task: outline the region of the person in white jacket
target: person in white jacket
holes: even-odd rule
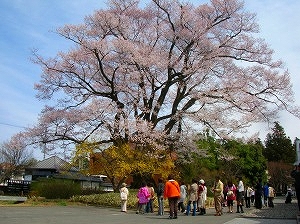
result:
[[[121,206],[121,212],[125,212],[126,214],[127,210],[127,201],[129,193],[129,192],[126,186],[127,186],[126,183],[122,183],[120,190]]]
[[[180,189],[180,197],[178,203],[178,208],[179,212],[181,210],[182,213],[185,213],[186,212],[185,201],[186,203],[187,192],[187,188],[184,182],[181,182]]]
[[[242,179],[242,177],[239,177],[239,180],[237,188],[237,193],[236,197],[237,205],[237,213],[244,213],[243,209],[244,197],[244,185]]]
[[[198,195],[198,207],[200,212],[199,215],[203,215],[206,214],[206,208],[207,192],[207,187],[205,186],[205,182],[202,178],[199,182]]]

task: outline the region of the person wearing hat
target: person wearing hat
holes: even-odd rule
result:
[[[207,191],[207,187],[205,186],[205,182],[202,178],[199,182],[198,195],[198,210],[200,211],[199,215],[203,215],[206,214],[206,207]]]
[[[127,200],[129,193],[129,192],[126,186],[127,186],[126,183],[122,183],[121,186],[120,190],[121,204],[121,212],[125,212],[126,214],[127,210]]]

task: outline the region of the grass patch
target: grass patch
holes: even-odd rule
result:
[[[72,201],[63,199],[53,199],[37,198],[33,197],[28,199],[24,202],[8,201],[0,201],[0,206],[67,206],[82,205],[82,203]]]

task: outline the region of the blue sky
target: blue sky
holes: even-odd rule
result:
[[[0,143],[10,138],[14,134],[35,123],[40,112],[45,102],[39,102],[35,97],[36,92],[33,88],[34,84],[40,80],[41,69],[30,61],[31,53],[31,49],[38,49],[40,54],[44,56],[54,56],[58,51],[67,49],[66,42],[51,31],[66,24],[77,24],[82,22],[85,16],[94,12],[94,10],[105,7],[105,1],[101,0],[0,0],[0,74],[1,78],[0,85]],[[296,86],[300,84],[300,27],[298,24],[300,20],[300,1],[296,0],[245,0],[245,8],[249,11],[257,13],[257,20],[260,26],[261,30],[260,36],[265,39],[275,51],[275,59],[282,59],[285,63],[291,74],[291,80],[294,86],[296,104],[300,105],[300,88]],[[287,113],[281,113],[279,121],[284,128],[287,134],[293,141],[295,137],[300,137],[300,120]],[[264,141],[266,134],[271,131],[267,125],[255,125],[252,129],[253,132],[260,132],[260,136]],[[209,2],[204,0],[198,1],[194,0],[193,3],[202,2]]]

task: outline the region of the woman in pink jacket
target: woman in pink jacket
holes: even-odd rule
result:
[[[136,214],[140,214],[138,213],[144,214],[146,206],[148,202],[150,197],[150,193],[147,187],[145,182],[143,182],[142,185],[137,194],[138,202],[137,210]]]

